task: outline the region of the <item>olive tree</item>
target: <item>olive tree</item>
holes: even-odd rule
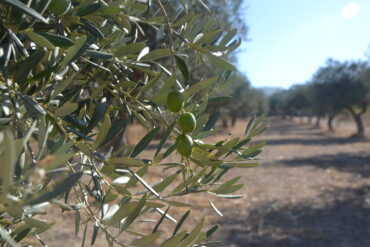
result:
[[[367,111],[367,107],[369,103],[369,88],[367,85],[367,77],[365,73],[368,69],[367,63],[360,61],[350,61],[340,62],[332,59],[328,59],[327,63],[317,71],[313,78],[313,85],[316,97],[316,103],[328,115],[328,125],[329,129],[332,129],[332,122],[335,116],[339,113],[345,111],[349,112],[356,124],[357,129],[356,136],[362,137],[365,133],[365,129],[361,117]]]
[[[59,207],[64,211],[74,211],[76,234],[83,228],[91,227],[93,231],[91,244],[94,244],[99,231],[106,235],[107,246],[141,246],[154,244],[165,246],[189,246],[205,244],[207,239],[217,228],[204,229],[204,220],[198,217],[198,223],[191,229],[185,231],[183,224],[189,213],[178,219],[170,215],[174,207],[192,207],[181,200],[182,196],[193,194],[204,197],[216,213],[221,214],[212,198],[238,199],[243,195],[233,194],[243,186],[238,184],[239,176],[225,181],[224,176],[229,170],[257,166],[256,156],[260,151],[262,144],[250,144],[251,138],[261,133],[268,124],[261,118],[254,118],[248,123],[243,137],[231,136],[217,143],[209,143],[203,139],[216,133],[214,126],[219,116],[205,114],[213,89],[232,81],[234,67],[226,58],[240,43],[234,30],[222,30],[211,14],[194,13],[188,4],[199,4],[203,8],[208,8],[202,1],[120,0],[111,1],[95,0],[0,0],[0,202],[0,244],[14,246],[28,238],[34,238],[46,247],[41,233],[50,229],[54,222],[44,221],[40,215],[48,207]],[[138,123],[146,129],[145,136],[135,144],[110,144],[112,139],[125,133],[127,124]],[[191,75],[206,63],[211,63],[217,67],[212,76],[193,81]],[[136,228],[138,221],[153,215],[158,216],[150,232],[138,232]],[[163,172],[161,178],[149,183],[151,171],[160,168]],[[162,224],[174,229],[171,234],[162,234],[159,228]],[[168,155],[175,155],[177,162],[167,162]],[[150,145],[155,149],[143,155]],[[135,238],[117,238],[122,235],[130,235]]]

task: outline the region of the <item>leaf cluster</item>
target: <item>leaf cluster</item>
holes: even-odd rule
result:
[[[238,183],[239,177],[224,181],[224,175],[231,169],[258,166],[257,157],[264,143],[251,144],[251,139],[262,132],[268,124],[261,118],[252,118],[247,127],[244,137],[231,137],[216,143],[207,143],[203,139],[216,133],[214,127],[218,117],[205,113],[214,87],[228,83],[235,67],[225,58],[240,45],[240,39],[235,39],[236,30],[224,30],[214,24],[210,15],[206,18],[192,10],[186,1],[148,1],[118,0],[112,1],[74,0],[64,14],[56,15],[47,8],[53,0],[0,0],[0,8],[0,182],[0,244],[15,246],[28,238],[35,238],[42,246],[46,246],[39,234],[50,229],[53,223],[41,219],[50,203],[64,211],[75,212],[75,231],[77,236],[84,227],[83,245],[88,227],[93,229],[91,244],[95,243],[99,231],[104,233],[108,246],[144,246],[161,242],[161,246],[184,246],[207,245],[207,239],[218,227],[204,230],[204,221],[200,220],[193,229],[187,231],[181,228],[190,213],[177,220],[171,214],[171,209],[177,207],[192,207],[178,199],[185,195],[197,193],[209,200],[212,209],[221,214],[212,201],[212,197],[235,199],[242,196],[233,194],[243,186]],[[198,121],[195,130],[189,133],[194,141],[191,157],[176,156],[178,161],[169,163],[166,158],[175,153],[177,136],[181,131],[176,124],[179,115],[168,110],[166,104],[167,94],[173,90],[184,92],[184,111],[193,113]],[[119,143],[131,123],[138,123],[146,129],[146,135],[135,144]],[[203,76],[196,82],[191,75],[207,61],[211,61],[217,68],[212,76]],[[137,230],[138,223],[146,218],[157,218],[150,233]],[[170,238],[165,238],[159,229],[162,224],[171,225],[175,230]],[[162,178],[149,182],[151,171],[159,168],[163,171]],[[119,240],[123,233],[135,239],[126,243]],[[143,155],[150,145],[156,146],[155,154]],[[204,7],[202,0],[196,2]]]

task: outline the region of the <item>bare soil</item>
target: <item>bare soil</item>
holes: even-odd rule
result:
[[[267,141],[268,145],[264,149],[262,154],[263,164],[256,168],[232,171],[230,177],[242,175],[242,182],[246,185],[237,194],[245,193],[248,197],[237,200],[218,200],[214,202],[225,216],[219,217],[211,210],[206,198],[201,197],[185,198],[184,201],[195,203],[192,224],[202,217],[206,217],[207,225],[218,224],[222,226],[212,239],[223,241],[217,246],[274,247],[287,247],[291,246],[310,247],[370,247],[370,140],[348,138],[349,134],[348,130],[353,130],[353,126],[343,123],[337,124],[338,129],[336,133],[331,133],[323,129],[317,129],[306,123],[302,123],[298,120],[294,121],[272,118],[269,129],[257,139]],[[74,233],[74,219],[73,214],[67,213],[62,214],[54,210],[49,212],[49,219],[56,222],[55,228],[57,232],[41,234],[48,246],[81,246],[82,231],[76,239]],[[247,121],[238,121],[234,128],[222,132],[219,136],[226,135],[231,131],[235,135],[242,135]],[[100,234],[95,246],[105,246],[104,235]],[[89,226],[86,247],[90,244],[92,226]],[[149,223],[143,223],[143,229],[154,227]],[[183,212],[172,212],[176,218],[180,217]],[[162,224],[171,228],[174,224]],[[160,230],[166,232],[171,230],[162,228]],[[137,133],[145,133],[140,130],[136,130]],[[143,155],[148,155],[153,151],[149,151]],[[134,128],[131,133],[136,133]]]
[[[227,204],[222,205],[226,216],[216,221],[223,226],[216,238],[222,240],[227,246],[266,247],[264,246],[283,247],[295,246],[306,247],[365,247],[370,246],[370,144],[368,140],[343,137],[343,129],[339,129],[337,133],[329,133],[306,124],[276,118],[271,120],[270,128],[260,138],[268,142],[263,153],[265,160],[260,167],[246,170],[243,175],[244,189],[248,196],[243,202],[234,207]]]

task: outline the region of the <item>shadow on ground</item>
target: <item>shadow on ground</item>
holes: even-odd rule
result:
[[[292,204],[288,202],[284,205],[273,201],[267,201],[259,203],[249,210],[243,212],[244,217],[240,216],[240,212],[235,213],[219,222],[223,225],[227,225],[227,232],[220,230],[218,238],[222,238],[223,242],[231,246],[256,247],[288,247],[292,246],[307,247],[365,247],[370,246],[370,185],[353,189],[339,189],[327,190],[320,195],[320,199]]]
[[[332,137],[328,137],[326,138],[294,138],[284,139],[270,140],[266,140],[269,146],[270,145],[315,145],[319,146],[328,145],[342,145],[356,143],[366,143],[370,142],[370,140],[366,139],[358,138],[350,138]],[[315,136],[316,135],[320,136],[320,134],[316,132]],[[309,136],[313,136],[313,134],[309,134]]]
[[[303,166],[309,165],[314,167],[318,167],[324,169],[332,168],[339,171],[344,172],[355,173],[361,176],[366,178],[370,177],[370,150],[368,153],[364,152],[352,153],[340,153],[321,155],[305,158],[297,158],[283,161],[284,165],[293,166]]]

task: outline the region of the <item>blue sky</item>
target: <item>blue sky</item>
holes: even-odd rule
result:
[[[354,1],[340,0],[244,0],[247,6],[245,13],[245,20],[249,27],[248,40],[244,42],[238,53],[238,68],[247,75],[254,87],[266,86],[281,87],[287,88],[295,83],[303,83],[310,79],[319,66],[325,63],[326,59],[330,57],[340,60],[355,59],[366,59],[365,53],[368,49],[370,42],[370,0],[360,0]]]

